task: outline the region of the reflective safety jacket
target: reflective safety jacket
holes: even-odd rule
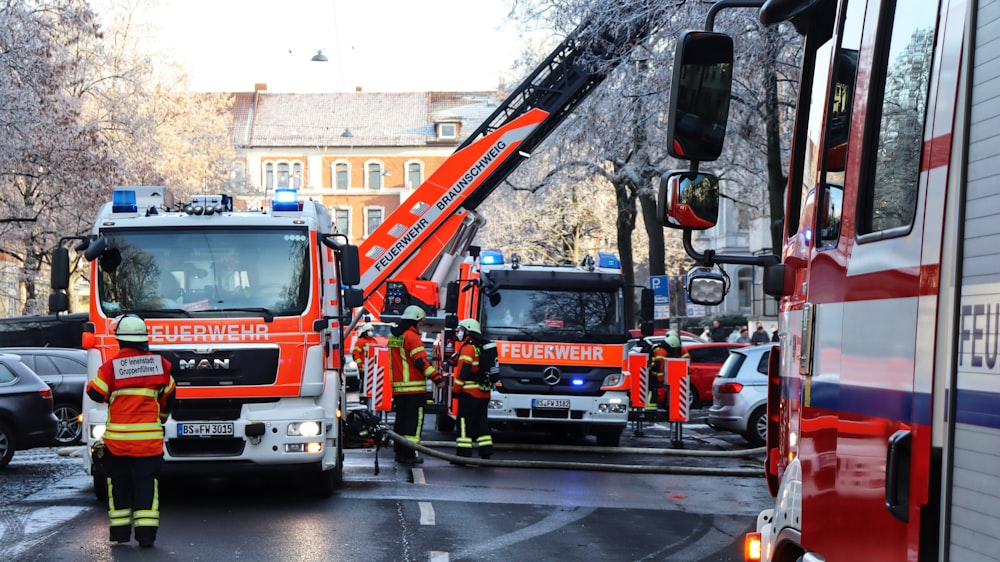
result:
[[[171,363],[159,355],[131,348],[123,348],[116,356],[100,366],[96,377],[88,382],[86,392],[95,402],[108,402],[108,418],[103,440],[108,450],[115,456],[148,457],[161,455],[163,451],[163,426],[175,396],[176,384],[170,373]]]
[[[394,334],[388,339],[389,362],[389,373],[391,378],[393,394],[414,394],[427,392],[426,382],[428,378],[435,382],[440,380],[441,376],[429,361],[423,343],[415,326],[411,326],[399,335]]]
[[[480,368],[480,347],[473,344],[467,337],[462,343],[458,355],[452,389],[453,395],[465,394],[472,397],[489,399],[491,395],[491,385],[484,387],[478,383]]]
[[[666,358],[689,358],[690,354],[682,347],[672,354],[666,345],[657,345],[652,352],[651,363],[651,376],[650,383],[662,388],[665,384]],[[655,380],[652,376],[655,375]]]
[[[358,366],[359,370],[363,370],[367,351],[369,350],[368,346],[378,345],[378,340],[373,336],[359,336],[356,340],[352,351],[352,355],[354,360]]]

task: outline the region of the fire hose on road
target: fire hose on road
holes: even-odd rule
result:
[[[493,467],[559,469],[656,474],[677,474],[723,476],[763,476],[763,464],[758,468],[735,467],[731,468],[720,468],[689,466],[654,466],[580,462],[474,459],[437,451],[429,447],[455,447],[454,442],[441,441],[418,444],[387,429],[385,435],[398,446],[408,447],[424,454],[459,464]],[[494,444],[495,449],[558,452],[637,454],[668,456],[721,457],[743,457],[765,453],[765,447],[732,451],[697,451],[659,448],[603,447],[559,445]]]

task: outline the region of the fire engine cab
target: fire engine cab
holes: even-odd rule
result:
[[[779,257],[747,258],[700,253],[690,246],[691,231],[716,223],[719,180],[695,167],[665,174],[660,199],[664,224],[684,229],[689,254],[703,267],[689,277],[691,299],[702,304],[720,303],[724,287],[715,265],[752,262],[764,268],[764,291],[780,300],[780,352],[770,354],[766,482],[775,499],[774,507],[762,512],[746,542],[747,560],[797,561],[996,560],[1000,558],[1000,366],[997,353],[1000,334],[1000,144],[998,140],[1000,57],[994,44],[1000,8],[995,2],[968,0],[770,0],[756,3],[763,25],[789,22],[805,37],[786,195],[783,245]],[[679,39],[670,114],[675,122],[691,113],[725,125],[734,41],[709,29]],[[677,128],[676,156],[709,161],[719,153],[687,141],[704,139],[708,131]],[[701,155],[684,156],[688,145]]]

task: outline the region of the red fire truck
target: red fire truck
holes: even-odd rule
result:
[[[684,228],[689,253],[705,268],[690,275],[691,298],[703,304],[718,303],[723,289],[715,264],[750,263],[764,266],[764,291],[780,299],[780,353],[772,353],[769,390],[766,481],[777,501],[758,516],[756,532],[747,536],[747,558],[783,561],[996,560],[1000,558],[1000,367],[997,356],[1000,327],[1000,190],[995,182],[1000,170],[1000,143],[995,139],[1000,108],[1000,53],[995,45],[1000,4],[970,0],[770,0],[757,3],[762,24],[789,22],[806,37],[786,196],[784,242],[780,257],[746,258],[699,253],[690,244],[691,230],[715,223],[719,191],[717,178],[693,169],[666,174],[660,190],[664,224]],[[679,43],[674,88],[680,93],[670,115],[702,117],[674,130],[676,156],[705,161],[719,155],[703,145],[712,136],[706,123],[725,123],[726,108],[699,88],[728,93],[733,40],[725,35],[699,32],[686,34]]]

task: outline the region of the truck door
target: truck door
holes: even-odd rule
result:
[[[802,468],[802,545],[829,559],[854,559],[860,551],[869,560],[906,560],[919,540],[921,505],[927,502],[929,442],[929,400],[940,256],[940,215],[925,216],[926,208],[941,210],[943,186],[934,186],[924,137],[936,33],[937,0],[870,2],[857,0],[841,3],[835,35],[816,47],[806,138],[802,144],[801,217],[792,248],[805,263],[800,366],[801,376],[798,455]],[[897,458],[888,474],[887,457],[891,449]],[[888,488],[892,487],[892,505],[887,507]]]

